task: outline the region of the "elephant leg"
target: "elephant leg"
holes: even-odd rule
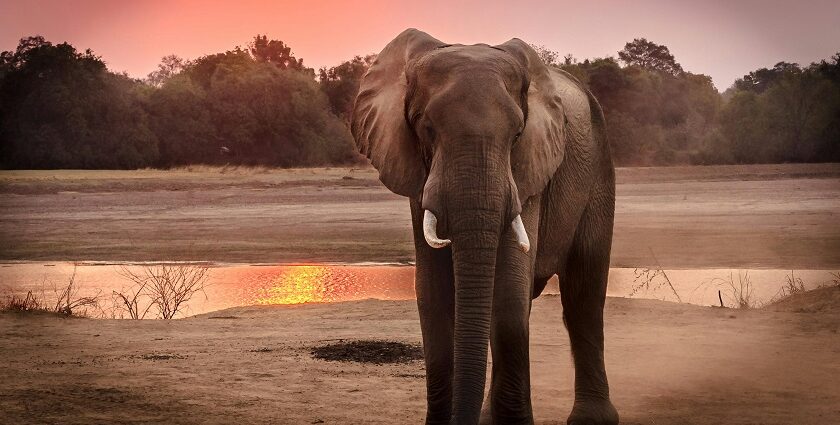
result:
[[[411,205],[416,254],[415,289],[421,326],[426,372],[427,402],[426,424],[449,424],[452,407],[452,391],[454,332],[454,282],[451,252],[449,248],[433,249],[425,241],[422,228],[423,212],[419,205],[412,200]]]
[[[604,362],[604,350],[603,313],[609,268],[609,262],[613,223],[612,200],[606,197],[602,201],[594,197],[581,218],[560,283],[564,322],[568,330],[575,367],[575,403],[567,424],[618,424],[618,415],[609,398],[609,391]]]
[[[488,396],[489,405],[485,405],[485,410],[482,416],[482,423],[505,424],[532,424],[533,420],[530,391],[529,332],[529,319],[533,289],[533,266],[537,244],[537,234],[539,197],[523,207],[522,218],[528,232],[532,250],[528,253],[524,253],[517,247],[512,232],[508,231],[502,238],[497,259],[492,312],[490,341],[492,356],[491,384]]]

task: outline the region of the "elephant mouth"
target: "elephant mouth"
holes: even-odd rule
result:
[[[437,217],[429,210],[424,210],[423,227],[424,237],[428,245],[435,249],[443,248],[451,244],[451,239],[440,239],[437,234]],[[519,248],[523,253],[528,253],[530,249],[530,242],[522,220],[521,215],[517,215],[511,223],[517,242]]]

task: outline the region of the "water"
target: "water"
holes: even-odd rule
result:
[[[237,264],[210,264],[207,290],[195,294],[178,317],[204,313],[238,306],[341,302],[364,299],[409,300],[415,297],[413,284],[414,268],[408,265],[354,264],[263,265]],[[643,270],[628,268],[612,268],[609,274],[608,296],[648,298],[702,305],[719,305],[719,293],[726,306],[736,306],[740,295],[748,295],[753,305],[758,306],[778,296],[792,271],[773,269],[751,270],[710,269],[691,270],[684,269],[645,274]],[[124,276],[126,270],[139,274],[147,267],[159,267],[153,264],[74,263],[54,262],[29,262],[0,264],[0,296],[24,295],[29,291],[53,303],[57,292],[65,286],[75,271],[76,297],[98,295],[103,310],[92,314],[108,317],[119,316],[119,310],[113,311],[114,291],[128,293],[134,284]],[[831,283],[834,278],[829,270],[793,271],[793,277],[801,280],[806,290]],[[558,293],[555,277],[544,292]],[[147,318],[156,317],[152,310]]]

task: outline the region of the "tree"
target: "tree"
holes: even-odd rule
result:
[[[337,117],[330,113],[328,101],[318,84],[311,76],[295,69],[283,69],[268,61],[259,61],[243,50],[237,48],[226,52],[205,56],[194,61],[181,73],[155,92],[150,98],[153,127],[160,140],[160,166],[167,166],[188,163],[234,163],[255,165],[292,166],[323,165],[345,162],[353,157],[349,132]],[[220,155],[221,149],[234,155]]]
[[[154,90],[149,99],[150,128],[156,135],[159,141],[159,157],[156,166],[169,167],[182,164],[199,163],[214,163],[220,160],[218,153],[223,144],[219,138],[213,118],[206,90],[184,73],[173,77],[163,86]]]
[[[249,50],[252,56],[256,61],[269,63],[274,65],[280,69],[290,69],[299,71],[314,75],[314,70],[307,68],[303,65],[303,59],[296,58],[291,51],[291,47],[287,46],[283,41],[277,40],[269,40],[266,35],[256,35],[253,41],[249,46]]]
[[[210,89],[212,83],[218,70],[223,69],[229,73],[237,71],[243,71],[250,67],[254,64],[254,60],[249,53],[243,50],[239,47],[235,47],[234,49],[221,53],[212,54],[201,57],[191,62],[184,72],[191,80],[199,85],[205,90]]]
[[[189,64],[189,62],[173,54],[162,57],[160,65],[158,63],[158,69],[147,75],[146,82],[149,84],[156,87],[160,87],[167,81],[184,70]]]
[[[208,99],[217,134],[223,144],[236,152],[240,163],[284,166],[282,167],[332,164],[347,161],[352,155],[352,144],[348,129],[330,112],[327,100],[315,81],[305,74],[290,70],[281,70],[269,64],[256,63],[242,71],[232,72],[221,68],[217,73]]]
[[[661,72],[675,76],[680,75],[683,71],[682,67],[676,62],[674,57],[666,46],[653,43],[644,38],[637,38],[630,42],[626,43],[623,50],[617,53],[620,60],[629,66],[637,66],[646,69]]]
[[[108,72],[103,61],[89,50],[81,53],[67,43],[54,45],[38,35],[21,40],[15,52],[4,52],[2,56],[0,88],[0,165],[9,168],[135,168],[149,165],[157,157],[157,140],[148,127],[148,117],[145,111],[146,94],[141,83],[126,76]]]
[[[803,69],[799,65],[780,61],[772,69],[764,68],[751,72],[737,81],[731,90],[731,98],[723,110],[721,124],[724,136],[729,140],[733,158],[740,163],[810,162],[837,161],[840,157],[840,84],[831,78],[831,65],[824,61]]]
[[[325,93],[329,102],[331,111],[348,123],[352,112],[353,103],[358,92],[361,79],[376,59],[376,55],[371,54],[364,57],[357,56],[334,67],[328,68],[324,67],[319,70],[319,82],[321,90]]]
[[[798,73],[802,71],[801,67],[797,63],[779,62],[771,69],[765,68],[761,68],[748,74],[741,78],[735,81],[734,86],[737,90],[751,91],[757,93],[762,93],[773,85],[783,76],[787,73]]]

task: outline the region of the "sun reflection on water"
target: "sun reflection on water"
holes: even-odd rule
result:
[[[369,298],[388,299],[413,299],[413,272],[411,268],[395,268],[307,265],[297,266],[269,267],[256,273],[252,272],[240,279],[245,285],[244,304],[270,305],[275,304],[296,304],[347,301]]]
[[[255,304],[300,304],[310,302],[323,302],[328,301],[328,292],[325,283],[330,278],[330,271],[326,267],[318,266],[299,266],[287,269],[278,274],[265,276],[268,280],[267,284],[257,290]]]

